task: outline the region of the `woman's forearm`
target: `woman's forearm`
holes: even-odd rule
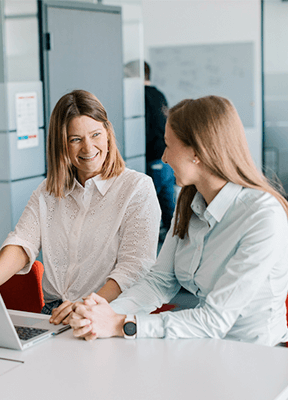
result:
[[[109,279],[104,285],[97,293],[100,296],[104,298],[109,302],[110,302],[117,298],[122,292],[119,285],[118,284],[115,280],[111,279]]]
[[[13,245],[6,245],[0,252],[0,285],[1,285],[8,280],[15,274],[21,270],[29,261],[29,258],[27,254],[21,246]]]

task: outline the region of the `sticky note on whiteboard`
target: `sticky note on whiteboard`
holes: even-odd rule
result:
[[[38,127],[38,115],[37,92],[29,92],[25,93],[16,93],[16,117],[17,139],[17,149],[24,149],[38,146],[39,142]]]

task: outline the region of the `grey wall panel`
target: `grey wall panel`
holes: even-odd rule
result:
[[[6,132],[8,129],[8,118],[7,103],[7,99],[6,86],[4,83],[0,83],[0,133]],[[1,55],[1,50],[0,53]]]
[[[10,18],[6,16],[5,21],[6,60],[7,82],[19,82],[40,81],[39,54],[39,46],[38,23],[37,12],[29,14],[26,9],[23,15],[19,15],[17,19],[14,13],[14,17]],[[13,1],[9,0],[5,0],[6,4],[17,3],[19,9],[21,3],[28,5],[31,0]],[[34,0],[36,6],[37,8],[37,2]]]
[[[7,133],[0,133],[0,181],[9,181],[10,179],[11,174],[10,157],[10,151],[9,134]]]
[[[5,78],[5,55],[4,57],[5,52],[3,51],[5,47],[5,41],[4,36],[5,38],[4,31],[4,1],[1,1],[0,4],[0,82],[4,82]]]
[[[126,166],[131,169],[136,170],[136,171],[145,173],[146,171],[146,161],[145,156],[141,156],[139,157],[131,158],[126,160]]]
[[[98,10],[96,5],[91,5],[91,10],[82,9],[79,2],[79,9],[69,9],[69,3],[65,9],[62,2],[61,8],[49,6],[47,10],[47,23],[45,29],[51,34],[52,49],[45,52],[45,59],[44,66],[49,108],[47,113],[48,117],[60,97],[64,94],[74,89],[85,89],[95,94],[103,104],[113,125],[121,153],[123,154],[123,74],[122,51],[122,33],[120,8],[118,13]],[[84,8],[89,6],[83,4]]]
[[[39,129],[38,134],[38,138],[39,142],[38,146],[25,149],[17,149],[17,136],[16,132],[9,133],[10,141],[10,155],[11,171],[11,175],[10,179],[14,180],[36,176],[45,174],[45,152],[44,133],[44,129]]]
[[[144,84],[142,78],[124,78],[124,108],[125,118],[129,118],[137,116],[145,116],[144,101]]]
[[[17,149],[17,132],[7,132],[7,134],[0,134],[0,181],[8,181],[21,179],[45,174],[45,155],[44,134],[44,130],[40,129],[38,132],[39,144],[38,146],[25,149]]]
[[[21,180],[10,183],[11,187],[12,213],[11,224],[13,230],[17,223],[32,193],[39,185],[43,181],[44,177],[44,176]]]
[[[1,200],[0,205],[1,203],[0,212],[0,243],[2,246],[2,244],[10,231],[11,231],[12,227],[11,216],[11,184],[2,182],[0,182],[0,198]]]
[[[125,119],[125,142],[124,140],[125,146],[125,154],[126,158],[129,158],[138,156],[145,155],[145,137],[142,132],[145,132],[145,120],[143,116],[139,118]]]

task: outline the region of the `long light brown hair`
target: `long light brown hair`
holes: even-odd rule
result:
[[[280,192],[285,193],[280,184],[276,191],[262,173],[257,170],[250,153],[247,142],[243,125],[235,108],[229,100],[216,96],[208,96],[195,100],[187,99],[180,102],[168,111],[168,122],[172,130],[185,146],[191,147],[202,164],[213,174],[223,179],[248,188],[254,188],[271,194],[281,203],[288,217],[288,203]],[[189,221],[192,215],[191,203],[197,191],[195,185],[190,185],[182,188],[177,201],[176,216],[173,234],[183,239],[188,232]]]
[[[107,179],[121,174],[125,167],[124,161],[117,147],[114,132],[112,125],[109,121],[105,109],[99,100],[92,94],[83,90],[75,90],[70,93],[66,94],[59,99],[51,115],[49,127],[47,152],[48,166],[46,189],[50,194],[54,194],[58,198],[63,197],[65,189],[71,189],[76,175],[76,169],[71,163],[68,151],[68,139],[67,137],[68,127],[73,118],[81,116],[87,116],[97,121],[102,123],[107,132],[109,151],[102,167],[101,174],[102,179]]]

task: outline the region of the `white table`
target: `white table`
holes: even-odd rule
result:
[[[28,399],[33,400],[73,399],[98,400],[182,400],[288,400],[288,348],[275,348],[229,341],[206,339],[187,340],[149,339],[127,340],[118,338],[97,340],[93,342],[88,342],[74,338],[70,330],[22,352],[4,349],[0,349],[0,356],[24,361],[24,364],[9,364],[8,372],[0,374],[0,400]]]

